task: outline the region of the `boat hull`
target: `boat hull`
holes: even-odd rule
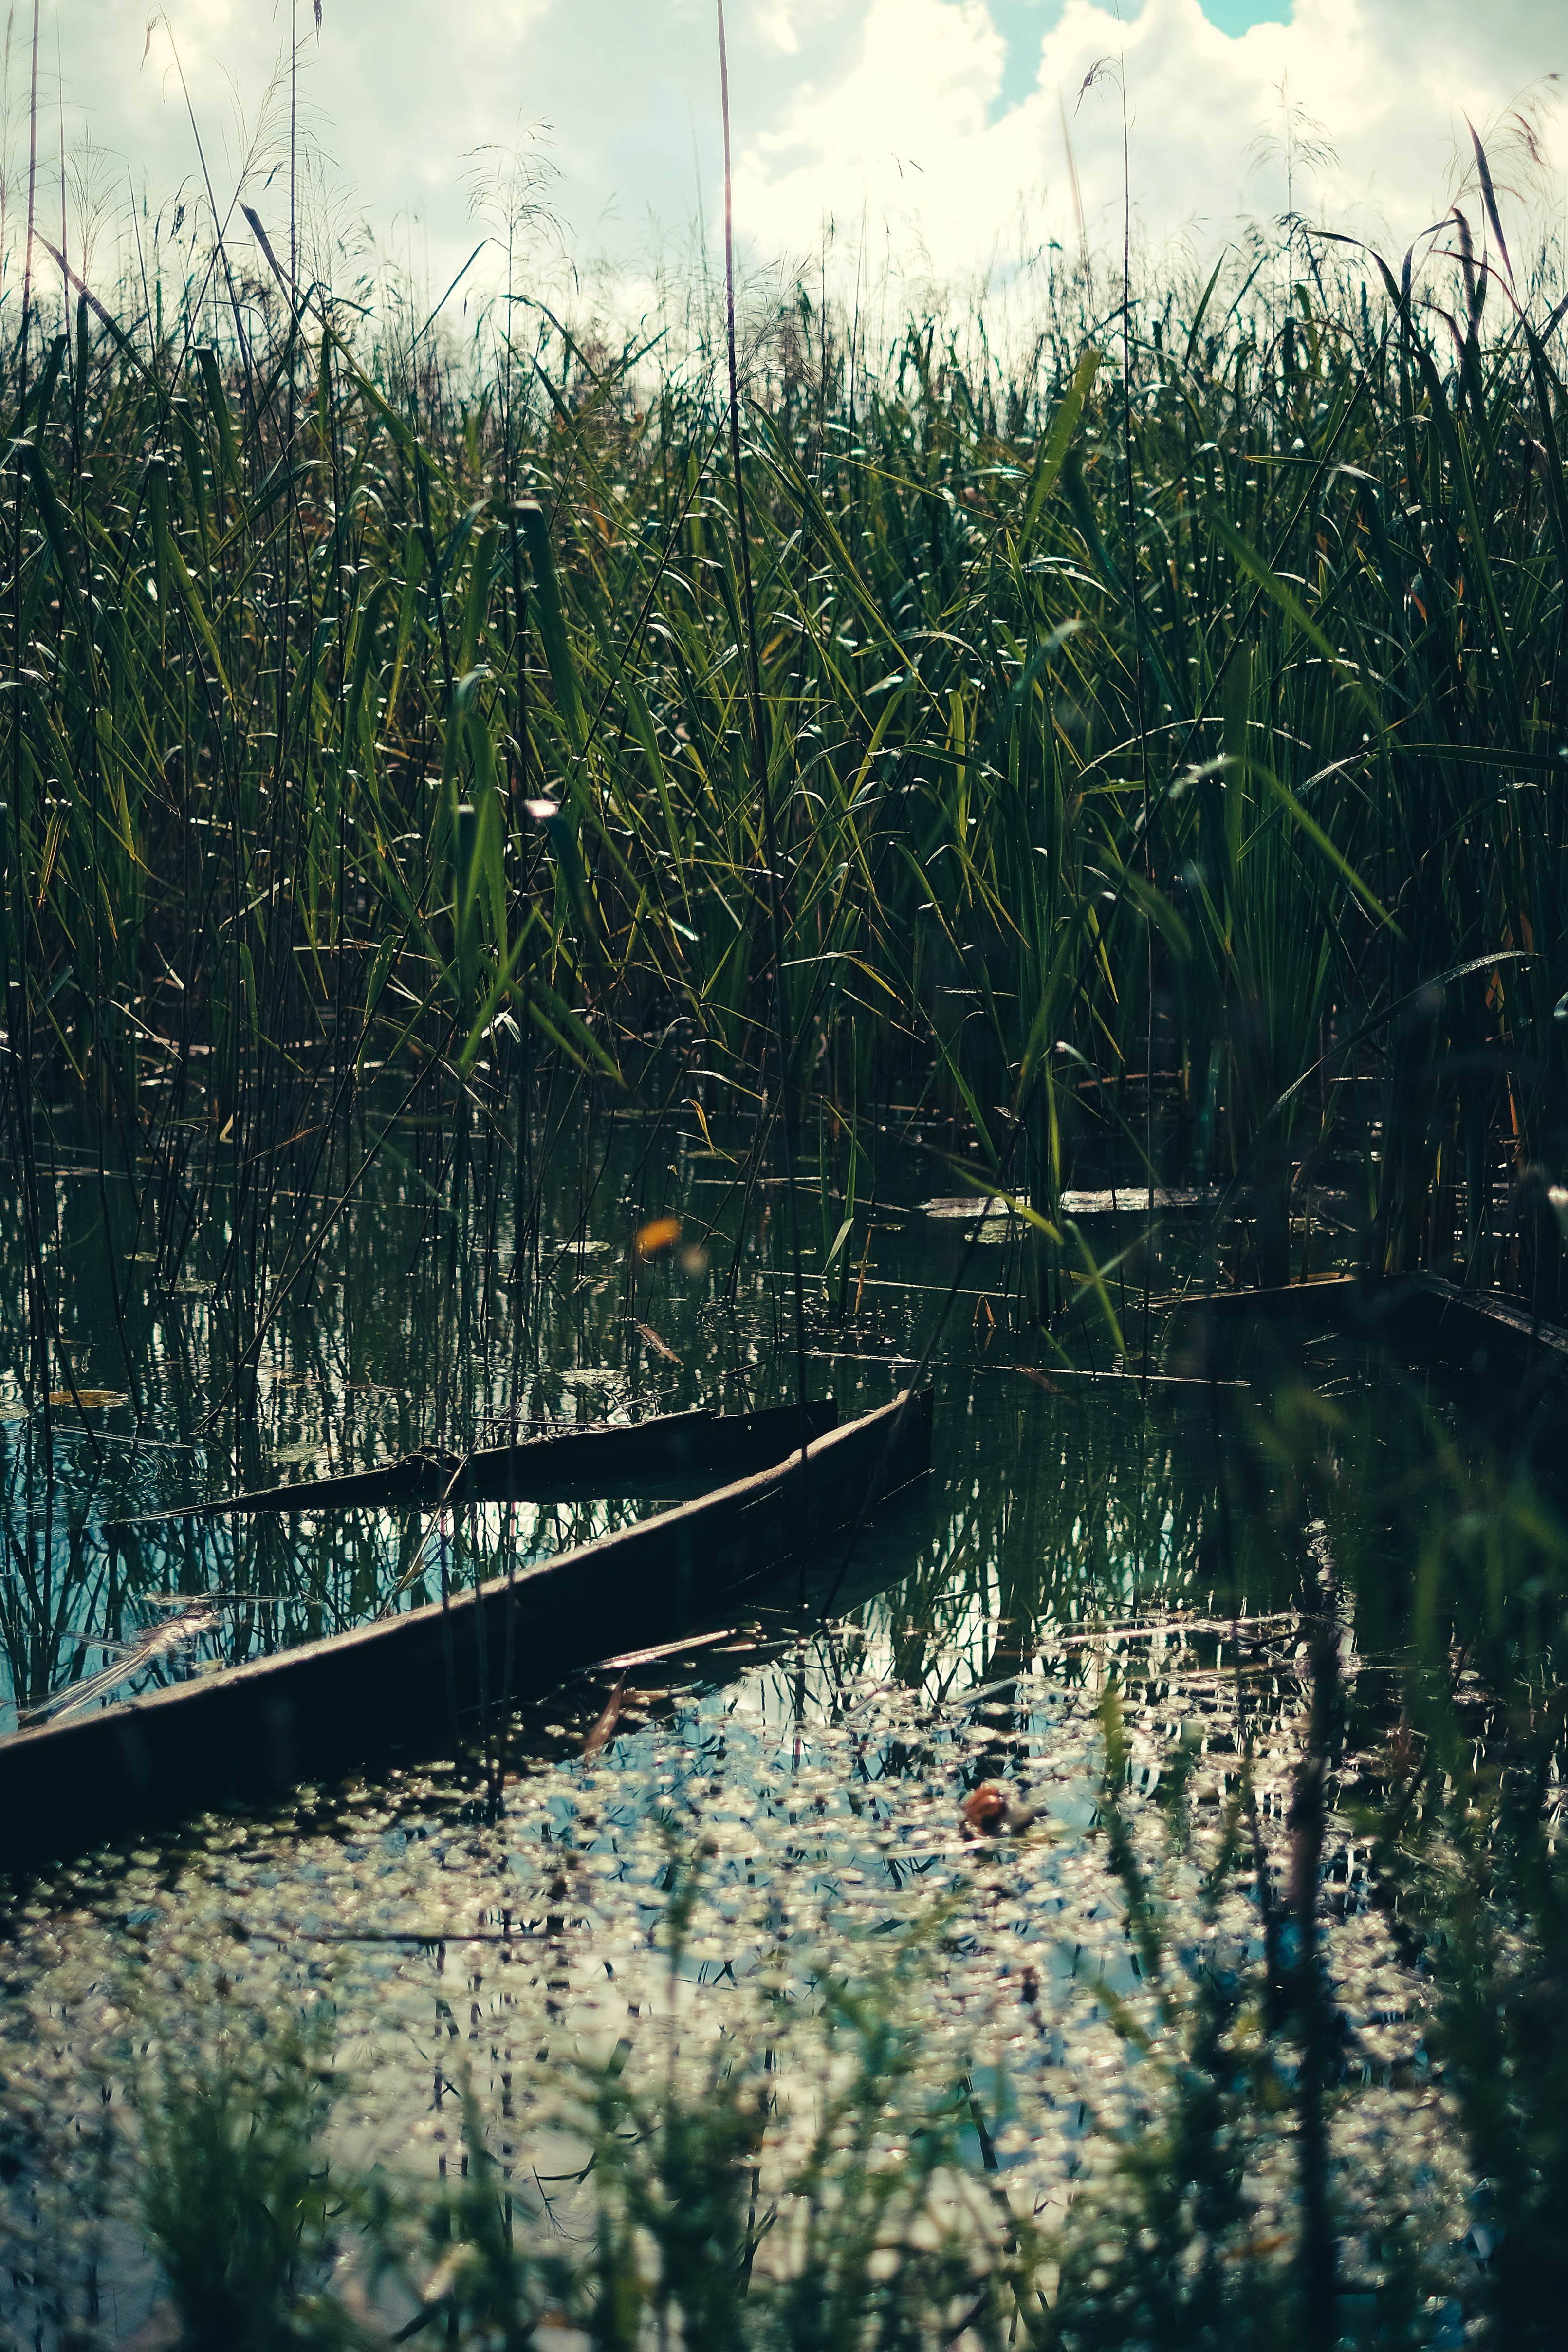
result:
[[[831,1566],[874,1507],[929,1471],[933,1398],[916,1391],[810,1442],[800,1454],[654,1517],[437,1603],[69,1721],[20,1732],[0,1743],[0,1871],[29,1870],[197,1811],[273,1802],[299,1782],[329,1780],[402,1754],[422,1755],[460,1737],[475,1708],[497,1710],[548,1689],[570,1671],[612,1654],[677,1640],[746,1586],[800,1560]]]
[[[1371,1280],[1338,1276],[1275,1288],[1188,1296],[1169,1302],[1185,1321],[1237,1320],[1255,1316],[1328,1321],[1361,1338],[1376,1340],[1473,1383],[1484,1396],[1506,1395],[1511,1408],[1521,1391],[1562,1409],[1568,1401],[1568,1335],[1531,1316],[1527,1307],[1499,1294],[1468,1290],[1423,1270]]]

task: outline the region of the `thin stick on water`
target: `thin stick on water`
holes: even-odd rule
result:
[[[792,1258],[798,1403],[803,1411],[807,1395],[803,1284],[795,1178],[796,1150],[792,1087],[793,1056],[786,994],[782,881],[777,845],[761,688],[748,522],[741,451],[736,328],[731,138],[724,0],[716,0],[724,151],[726,296],[730,438],[746,632],[749,708],[756,773],[761,805],[770,922],[780,1118]]]

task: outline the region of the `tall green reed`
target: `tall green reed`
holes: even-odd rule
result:
[[[952,1155],[1037,1212],[1028,1296],[1050,1315],[1075,1286],[1059,1215],[1066,1164],[1213,1175],[1252,1192],[1259,1222],[1241,1275],[1275,1282],[1291,1271],[1291,1188],[1343,1155],[1370,1272],[1427,1264],[1557,1306],[1561,1248],[1545,1192],[1563,1171],[1559,778],[1565,523],[1557,309],[1514,273],[1479,148],[1480,186],[1417,268],[1317,244],[1243,286],[1127,287],[1124,367],[1103,367],[1079,279],[1051,278],[1036,350],[1009,372],[968,320],[915,322],[876,366],[848,367],[841,321],[801,290],[763,323],[731,450],[711,352],[619,348],[511,302],[464,350],[434,321],[293,281],[254,215],[255,271],[225,238],[164,248],[152,301],[66,275],[68,306],[30,320],[6,360],[15,522],[5,756],[12,782],[4,951],[17,1063],[90,1108],[102,1144],[137,1167],[163,1261],[215,1230],[234,1378],[242,1386],[277,1300],[317,1261],[332,1214],[282,1205],[284,1171],[350,1197],[398,1110],[427,1103],[448,1135],[436,1181],[464,1192],[471,1138],[511,1124],[521,1075],[557,1062],[592,1084],[643,1086],[657,1042],[685,1044],[706,1108],[755,1114],[774,1034],[789,1040],[790,1108],[841,1158],[909,1100]]]
[[[319,2292],[344,2209],[321,2142],[336,2085],[320,2034],[292,2021],[268,2021],[257,2034],[227,2027],[214,2052],[197,2054],[165,2048],[146,2065],[140,2098],[140,2220],[164,2281],[187,2352],[274,2352],[289,2344],[353,2341],[357,2332],[341,2305]]]

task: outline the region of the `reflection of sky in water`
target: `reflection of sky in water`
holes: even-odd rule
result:
[[[458,1448],[501,1433],[510,1414],[570,1421],[708,1404],[737,1409],[779,1402],[789,1388],[789,1285],[782,1271],[778,1187],[760,1187],[737,1252],[744,1152],[724,1158],[724,1129],[594,1117],[550,1170],[538,1245],[517,1263],[508,1186],[502,1186],[495,1225],[459,1238],[400,1162],[333,1231],[313,1281],[285,1292],[267,1328],[245,1410],[232,1410],[234,1322],[200,1249],[159,1256],[120,1186],[109,1185],[110,1217],[58,1139],[47,1264],[77,1381],[133,1401],[56,1415],[48,1451],[40,1417],[25,1415],[14,1370],[27,1360],[21,1232],[0,1228],[0,1499],[10,1543],[0,1591],[0,1727],[100,1665],[104,1645],[136,1641],[170,1594],[235,1593],[221,1605],[222,1637],[151,1668],[152,1679],[321,1636],[418,1598],[423,1524],[413,1515],[168,1522],[110,1538],[107,1521],[256,1486],[356,1470],[428,1443]],[[808,1282],[808,1362],[816,1393],[836,1395],[845,1416],[886,1401],[929,1342],[958,1279],[936,1352],[939,1444],[955,1449],[950,1511],[985,1557],[1082,1558],[1095,1524],[1108,1529],[1090,1572],[1116,1604],[1155,1556],[1148,1542],[1117,1546],[1113,1529],[1162,1456],[1107,1399],[1093,1416],[1097,1486],[1082,1486],[1069,1404],[1040,1392],[1001,1412],[999,1361],[1040,1355],[1038,1335],[1010,1328],[1028,1240],[1016,1219],[940,1213],[954,1178],[945,1159],[890,1142],[875,1181],[875,1212],[823,1283]],[[535,1559],[625,1522],[601,1507],[524,1517],[512,1532],[519,1559]],[[1125,1310],[1137,1220],[1092,1214],[1092,1193],[1081,1196],[1082,1231],[1118,1268],[1107,1294]],[[1150,1281],[1168,1289],[1193,1263],[1197,1220],[1185,1212],[1165,1215],[1151,1250]],[[638,1217],[675,1210],[687,1240],[657,1265],[635,1266],[627,1245]],[[803,1178],[803,1252],[818,1265],[842,1221],[838,1196],[819,1202]],[[995,1451],[959,1479],[958,1454],[981,1425]],[[1039,1444],[1057,1454],[1061,1475],[1054,1488],[1028,1465]],[[1081,1339],[1086,1361],[1106,1363],[1112,1343],[1092,1324]]]
[[[915,2042],[919,2095],[948,2097],[967,2078],[1014,2210],[1050,2220],[1071,2183],[1103,2160],[1095,2127],[1126,2131],[1158,2116],[1166,2076],[1125,2041],[1125,2019],[1155,2020],[1098,1822],[1103,1754],[1096,1709],[1111,1672],[1123,1685],[1131,1752],[1126,1808],[1140,1854],[1167,1905],[1197,1922],[1199,1873],[1214,1856],[1243,1730],[1257,1756],[1257,1790],[1278,1868],[1302,1689],[1292,1624],[1255,1625],[1239,1653],[1215,1623],[1045,1640],[997,1686],[973,1682],[1018,1629],[965,1601],[943,1619],[928,1674],[911,1657],[910,1632],[932,1630],[917,1578],[890,1590],[833,1634],[784,1646],[716,1685],[675,1661],[629,1676],[624,1725],[595,1761],[574,1755],[603,1685],[559,1694],[554,1760],[517,1760],[493,1818],[437,1768],[266,1822],[210,1821],[166,1850],[47,1889],[3,1957],[16,2002],[9,2053],[28,2116],[59,2158],[50,2223],[67,2250],[83,2227],[66,2209],[89,2159],[78,2121],[113,2131],[131,2044],[150,2029],[196,2040],[224,2017],[301,2002],[331,2016],[334,2060],[352,2086],[340,2120],[341,2150],[429,2183],[461,2154],[458,2089],[473,2087],[489,2146],[530,2225],[580,2241],[591,2221],[572,2104],[576,2068],[624,2043],[633,2083],[674,2079],[696,2098],[711,2063],[768,2063],[779,2100],[773,2163],[817,2122],[834,2056],[823,2039],[824,1986],[841,1974],[865,1993],[908,1945],[894,2014]],[[1332,1934],[1336,1989],[1364,2075],[1335,2111],[1349,2196],[1375,2198],[1380,2154],[1398,2133],[1409,2161],[1428,2160],[1435,2207],[1452,2195],[1453,2168],[1421,2077],[1422,1982],[1397,1961],[1384,1917],[1364,1908],[1365,1853],[1347,1822],[1332,1822],[1327,1860],[1345,1890]],[[967,1845],[958,1835],[957,1800],[982,1777],[1001,1777],[1039,1815],[1017,1838]],[[1243,1969],[1258,1956],[1257,1921],[1242,1873],[1200,1929],[1213,1959]],[[1155,1798],[1183,1730],[1201,1744],[1185,1844],[1171,1845]],[[1291,2197],[1288,2140],[1260,2141],[1249,2190],[1251,2227],[1272,2227]],[[672,1859],[700,1847],[702,1886],[679,1971],[671,1973],[666,1917]],[[982,2194],[981,2140],[969,2131],[946,2195]],[[26,2214],[0,2204],[0,2251],[10,2253]],[[537,2212],[536,2173],[550,2180],[550,2221]]]
[[[1239,1882],[1203,1926],[1196,1880],[1249,1741],[1274,1872],[1303,1706],[1298,1612],[1320,1604],[1317,1543],[1337,1554],[1354,1738],[1372,1752],[1397,1708],[1378,1643],[1378,1595],[1419,1548],[1421,1496],[1392,1528],[1364,1500],[1429,1445],[1424,1402],[1333,1335],[1238,1335],[1231,1391],[1051,1386],[1051,1353],[1011,1313],[1024,1244],[1009,1220],[926,1215],[951,1174],[912,1154],[889,1160],[863,1255],[807,1286],[811,1378],[848,1415],[891,1396],[959,1286],[937,1349],[934,1477],[812,1572],[836,1597],[837,1630],[802,1646],[767,1647],[795,1592],[749,1591],[727,1620],[765,1642],[632,1669],[602,1756],[581,1758],[612,1678],[579,1675],[517,1727],[500,1815],[442,1769],[399,1774],[329,1805],[309,1791],[275,1821],[212,1820],[42,1894],[4,1966],[24,1990],[15,2080],[42,2134],[71,2133],[107,2078],[112,2115],[140,2005],[199,2037],[220,1983],[229,2005],[329,2001],[354,2087],[350,2140],[425,2173],[460,2149],[453,2085],[470,2068],[498,2158],[515,2169],[559,2153],[570,2063],[632,2033],[638,2065],[663,2063],[672,2000],[693,2067],[717,2034],[764,2046],[763,1987],[786,2001],[789,2095],[807,2116],[821,2083],[812,2039],[824,1970],[862,1974],[937,1906],[953,1906],[910,1994],[935,2074],[977,2069],[999,2169],[1042,2212],[1092,2153],[1092,2117],[1128,2122],[1159,2071],[1129,2063],[1103,1995],[1145,2001],[1095,1819],[1102,1750],[1094,1709],[1113,1669],[1124,1691],[1138,1839],[1186,1934],[1247,1966],[1258,1916]],[[735,1254],[735,1187],[695,1136],[660,1143],[655,1187],[646,1128],[605,1131],[588,1249],[544,1248],[518,1284],[505,1216],[493,1251],[430,1239],[423,1202],[392,1197],[343,1223],[326,1276],[269,1328],[251,1410],[227,1409],[225,1306],[211,1295],[122,1276],[147,1445],[128,1406],[103,1410],[100,1460],[67,1412],[47,1458],[37,1419],[0,1423],[11,1574],[0,1588],[5,1670],[37,1696],[97,1666],[92,1643],[133,1639],[174,1595],[211,1595],[220,1624],[160,1676],[314,1638],[588,1539],[651,1508],[635,1502],[165,1523],[110,1539],[111,1517],[496,1434],[500,1419],[779,1402],[789,1391],[789,1306],[775,1215]],[[1364,1905],[1366,1856],[1344,1822],[1330,1836],[1339,1993],[1366,2072],[1335,2126],[1369,2183],[1391,2133],[1423,2147],[1436,2125],[1420,2095],[1420,1995]],[[102,1290],[96,1198],[63,1185],[59,1277],[81,1385],[116,1381],[118,1341]],[[1281,1372],[1322,1402],[1378,1398],[1333,1425],[1327,1528],[1310,1535],[1270,1405]],[[673,1986],[659,1945],[673,1836],[716,1841],[685,1970]],[[1040,1811],[1028,1835],[992,1848],[960,1844],[957,1799],[987,1777]],[[1083,1230],[1113,1269],[1105,1294],[1137,1349],[1138,1222],[1083,1211]],[[1155,1796],[1183,1726],[1199,1744],[1190,1854],[1165,1858]],[[636,1268],[626,1249],[635,1219],[672,1205],[706,1238],[706,1263]],[[1147,1265],[1155,1292],[1202,1262],[1193,1220],[1169,1217]],[[804,1249],[819,1264],[842,1213],[806,1193]],[[17,1236],[0,1231],[0,1316],[18,1317]],[[575,1166],[543,1219],[557,1242],[578,1229]],[[1266,2152],[1254,2182],[1260,2221],[1284,2193]],[[1106,1330],[1088,1325],[1080,1355],[1108,1363]],[[68,2150],[57,2183],[80,2186]]]
[[[648,1499],[484,1507],[444,1515],[361,1510],[163,1521],[116,1532],[106,1521],[234,1478],[226,1447],[146,1453],[106,1441],[95,1469],[79,1429],[56,1439],[62,1473],[52,1493],[40,1495],[41,1430],[14,1423],[0,1431],[0,1479],[10,1497],[14,1573],[0,1588],[4,1705],[19,1680],[33,1705],[103,1664],[102,1645],[135,1642],[176,1596],[214,1595],[220,1630],[181,1656],[160,1659],[133,1687],[146,1687],[225,1656],[235,1662],[325,1636],[490,1577],[513,1572],[667,1507]],[[985,1620],[1014,1610],[1069,1621],[1145,1606],[1150,1595],[1200,1600],[1211,1582],[1216,1456],[1242,1433],[1255,1407],[1249,1391],[1226,1392],[1224,1430],[1211,1428],[1207,1393],[1162,1392],[1145,1412],[1134,1386],[1052,1389],[1009,1369],[1020,1341],[978,1314],[979,1290],[936,1361],[936,1458],[919,1527],[864,1530],[852,1559],[814,1563],[827,1582],[842,1564],[848,1598],[913,1570],[950,1610],[942,1637],[967,1657]],[[783,1364],[771,1347],[775,1297],[755,1278],[719,1321],[702,1289],[633,1301],[638,1320],[654,1315],[684,1359],[664,1402],[682,1406],[723,1390],[722,1370],[749,1357],[750,1381],[728,1389],[736,1402],[777,1399]],[[883,1402],[904,1379],[943,1286],[885,1294],[852,1332],[821,1327],[811,1366],[848,1414]],[[300,1477],[358,1466],[402,1449],[376,1396],[356,1438],[343,1439],[339,1398],[328,1382],[305,1400],[291,1384],[261,1408],[287,1433],[312,1411],[340,1433],[296,1470]],[[1296,1574],[1257,1515],[1239,1500],[1232,1534],[1239,1602],[1261,1606]],[[1333,1342],[1313,1351],[1310,1376],[1318,1391],[1354,1402],[1368,1375],[1358,1351]],[[554,1411],[572,1396],[570,1363],[526,1377],[521,1393],[528,1409]],[[634,1381],[601,1362],[603,1332],[589,1330],[593,1394],[617,1409]],[[940,1251],[956,1255],[962,1236],[938,1226]],[[605,1277],[620,1309],[620,1271]],[[275,1454],[251,1481],[271,1480]]]

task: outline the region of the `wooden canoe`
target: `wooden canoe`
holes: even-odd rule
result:
[[[571,1670],[613,1653],[675,1641],[743,1587],[800,1560],[832,1568],[872,1508],[930,1470],[933,1395],[918,1391],[809,1442],[803,1451],[643,1522],[439,1602],[128,1702],[0,1739],[0,1872],[33,1869],[193,1811],[275,1801],[301,1780],[324,1781],[397,1755],[428,1755],[457,1736],[475,1708],[497,1709],[547,1690]]]
[[[172,1520],[265,1513],[297,1514],[343,1508],[438,1507],[452,1503],[560,1500],[653,1494],[701,1478],[736,1478],[776,1464],[800,1444],[802,1425],[808,1441],[824,1435],[838,1425],[838,1406],[830,1401],[741,1415],[702,1410],[660,1416],[638,1424],[565,1429],[460,1455],[428,1447],[362,1472],[287,1484],[109,1522],[118,1529]]]
[[[1353,1276],[1332,1276],[1274,1288],[1186,1295],[1164,1302],[1185,1318],[1307,1318],[1371,1339],[1475,1384],[1485,1393],[1526,1391],[1568,1402],[1568,1333],[1531,1315],[1528,1307],[1500,1294],[1468,1290],[1429,1272],[1416,1272],[1372,1280]]]

